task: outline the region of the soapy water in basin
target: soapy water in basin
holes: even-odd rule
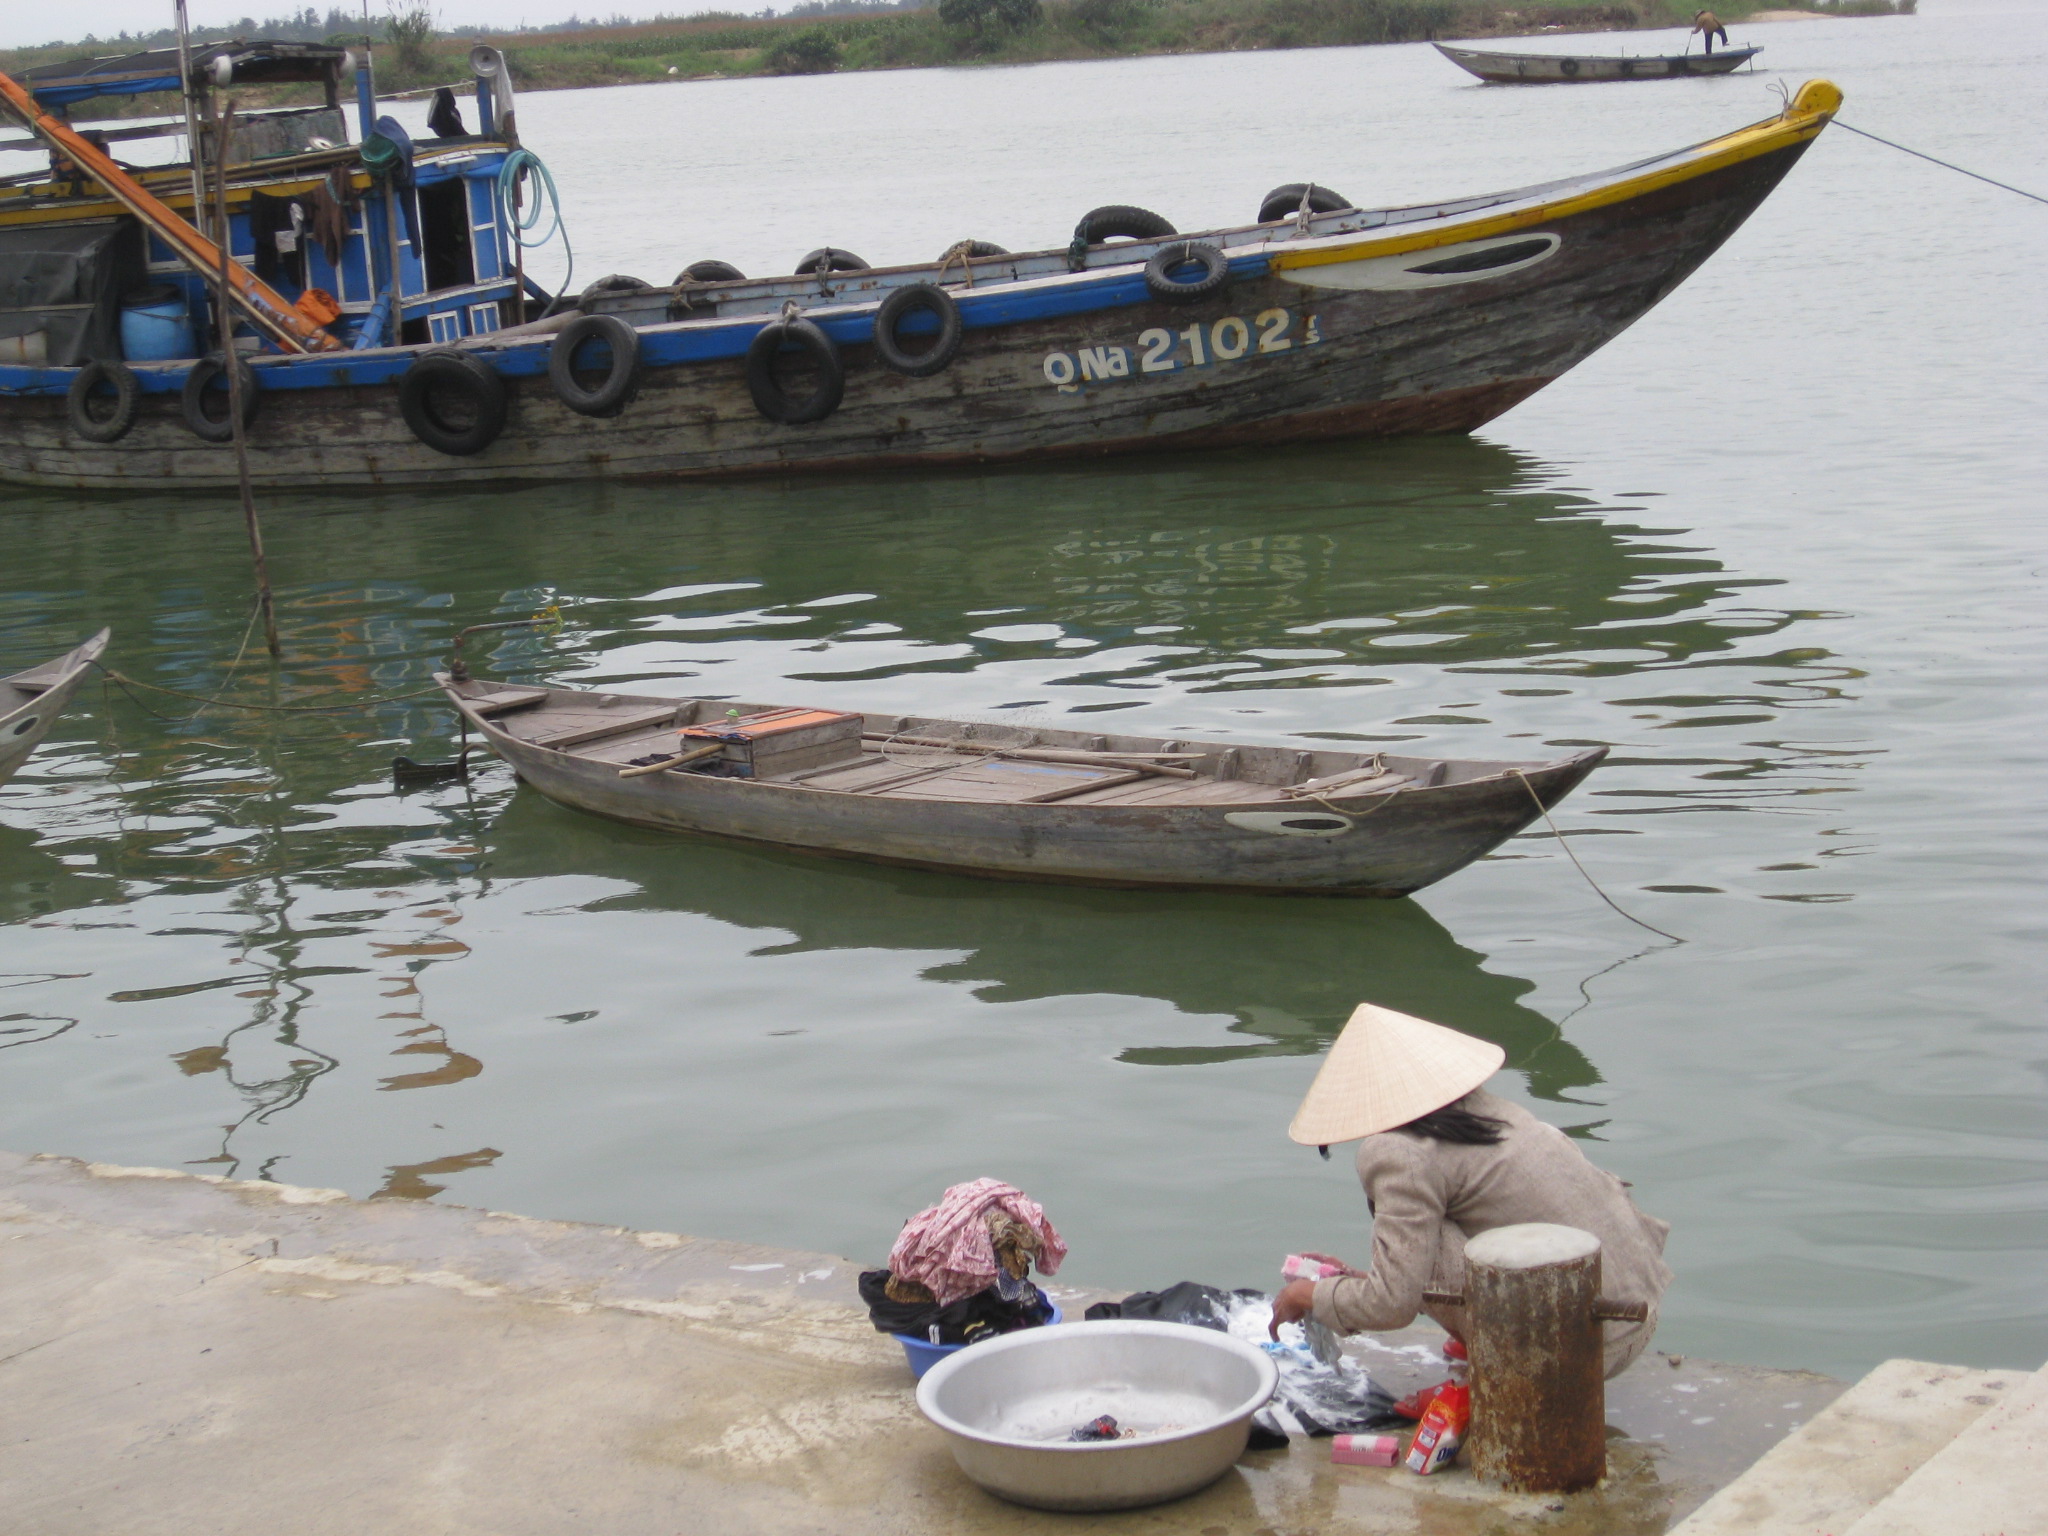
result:
[[[1040,1443],[1066,1443],[1073,1431],[1107,1414],[1115,1419],[1121,1432],[1116,1443],[1179,1433],[1216,1422],[1227,1409],[1200,1393],[1153,1390],[1125,1383],[1056,1390],[1030,1395],[1004,1407],[984,1428],[986,1432],[1010,1440]]]

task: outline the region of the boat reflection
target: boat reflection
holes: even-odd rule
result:
[[[977,998],[993,1003],[1101,994],[1162,1000],[1186,1015],[1228,1017],[1231,1043],[1125,1048],[1120,1061],[1183,1068],[1262,1056],[1320,1054],[1361,999],[1410,1011],[1497,1041],[1537,1096],[1556,1099],[1601,1080],[1597,1068],[1550,1021],[1520,1001],[1534,984],[1485,969],[1486,956],[1462,945],[1420,905],[1407,901],[1369,903],[1202,894],[1168,896],[992,882],[651,833],[595,821],[526,794],[513,797],[485,833],[487,866],[493,879],[522,879],[596,868],[634,888],[590,909],[690,913],[779,936],[750,953],[756,957],[820,951],[957,950],[965,954],[922,973],[929,982],[970,983]]]

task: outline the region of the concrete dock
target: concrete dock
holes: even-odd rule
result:
[[[1333,1466],[1323,1440],[1252,1454],[1210,1490],[1173,1505],[1111,1516],[1056,1516],[1003,1505],[964,1481],[918,1411],[900,1347],[872,1330],[854,1295],[855,1264],[838,1257],[261,1183],[0,1153],[0,1502],[9,1536],[228,1536],[605,1532],[605,1536],[906,1536],[1116,1531],[1135,1536],[1337,1536],[1498,1531],[1507,1518],[1544,1532],[1654,1536],[1692,1512],[1844,1391],[1829,1377],[1650,1356],[1609,1387],[1610,1477],[1601,1489],[1568,1498],[1518,1498],[1479,1485],[1459,1468],[1424,1480],[1400,1470]],[[1441,1377],[1429,1331],[1413,1330],[1359,1349],[1384,1382],[1399,1389]],[[1054,1289],[1070,1318],[1100,1293]]]

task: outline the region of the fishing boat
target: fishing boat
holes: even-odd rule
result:
[[[1728,49],[1715,53],[1636,57],[1512,53],[1475,50],[1435,43],[1438,52],[1455,64],[1485,82],[1507,84],[1580,83],[1728,75],[1763,51],[1757,46]]]
[[[20,769],[47,734],[108,644],[110,631],[105,629],[56,659],[0,679],[0,785],[5,783]]]
[[[1729,237],[1796,163],[1841,104],[1834,85],[1810,81],[1776,117],[1603,173],[1415,206],[1367,208],[1313,183],[1275,188],[1250,221],[1183,234],[1161,215],[1125,205],[1089,211],[1066,244],[1017,254],[970,239],[923,263],[876,266],[830,247],[809,254],[791,275],[747,278],[721,260],[693,261],[664,286],[619,276],[549,299],[526,274],[510,193],[524,173],[504,59],[478,51],[478,133],[412,141],[377,112],[368,65],[310,45],[222,44],[199,49],[182,79],[156,57],[23,77],[15,107],[53,155],[90,174],[0,185],[0,241],[64,239],[146,251],[148,281],[182,284],[168,306],[187,353],[205,350],[213,247],[116,185],[122,172],[49,114],[98,90],[187,87],[207,104],[246,74],[339,81],[353,67],[364,143],[315,146],[309,118],[275,132],[296,149],[269,160],[231,144],[213,197],[226,203],[249,475],[256,486],[433,486],[626,477],[701,477],[1009,461],[1424,432],[1468,432],[1531,395],[1631,325]],[[0,362],[0,480],[78,488],[227,488],[237,477],[225,357],[121,355],[123,282],[81,268],[76,286],[44,306],[46,353]],[[131,177],[178,222],[204,202],[205,165]],[[303,238],[285,254],[282,203],[312,200],[342,259]],[[342,130],[338,107],[315,111],[322,141]]]
[[[628,824],[987,877],[1107,886],[1400,897],[1446,877],[1523,829],[1582,781],[1607,753],[1598,747],[1548,761],[1480,762],[1014,727],[970,721],[544,687],[474,679],[460,668],[435,678],[462,718],[525,783],[557,803]]]

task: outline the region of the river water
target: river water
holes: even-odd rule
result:
[[[552,808],[493,765],[470,786],[393,793],[391,756],[446,757],[449,717],[423,700],[334,715],[232,715],[157,696],[161,720],[93,691],[0,802],[0,1145],[880,1256],[901,1219],[957,1179],[1000,1175],[1043,1199],[1075,1250],[1067,1273],[1095,1284],[1269,1283],[1290,1248],[1367,1254],[1367,1213],[1347,1169],[1285,1141],[1292,1107],[1353,1003],[1372,998],[1502,1041],[1505,1090],[1579,1135],[1674,1227],[1665,1348],[1852,1374],[1889,1355],[2034,1366],[2048,1353],[2048,1095],[2043,1092],[2043,598],[2048,209],[1832,131],[1727,248],[1636,329],[1477,437],[908,478],[267,500],[287,657],[229,672],[249,610],[238,516],[228,502],[0,492],[0,666],[23,666],[110,622],[116,666],[151,683],[245,700],[317,703],[421,688],[457,626],[560,603],[565,628],[488,648],[488,669],[531,678],[1053,723],[1114,713],[1122,729],[1251,740],[1360,741],[1460,757],[1616,748],[1559,817],[1592,875],[1674,945],[1614,915],[1540,834],[1403,903],[1091,892],[1004,885],[662,838]],[[1769,114],[1775,82],[1836,78],[1851,121],[2020,185],[2048,183],[2044,44],[2029,5],[1927,0],[1920,17],[1757,26],[1772,71],[1729,79],[1562,90],[1484,90],[1419,46],[632,88],[530,97],[521,126],[563,184],[581,279],[619,270],[658,280],[703,255],[768,272],[827,242],[881,261],[931,255],[959,237],[1055,245],[1088,206],[1137,201],[1191,227],[1248,218],[1268,185],[1313,178],[1370,203],[1486,190],[1624,161]]]

